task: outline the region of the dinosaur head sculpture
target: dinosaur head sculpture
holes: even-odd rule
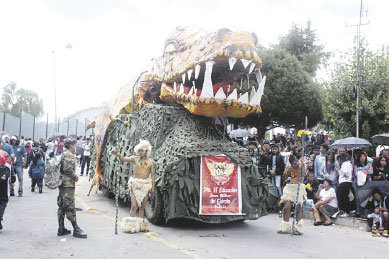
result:
[[[232,31],[225,28],[211,34],[197,27],[178,27],[166,40],[163,56],[153,60],[146,73],[142,75],[138,92],[139,96],[138,103],[140,109],[144,104],[153,102],[159,99],[168,104],[181,104],[192,113],[210,117],[244,117],[249,114],[261,112],[260,103],[265,82],[260,73],[261,61],[257,54],[257,38],[255,34],[241,31]],[[249,81],[249,73],[255,73],[259,86],[257,90],[253,87],[250,93],[242,93],[241,88],[242,81]],[[150,93],[157,93],[157,95],[150,95]]]
[[[153,60],[144,72],[139,75],[134,85],[126,84],[120,89],[118,94],[110,103],[109,108],[96,118],[95,123],[89,127],[95,127],[95,144],[98,151],[96,170],[97,174],[101,177],[100,162],[106,131],[113,128],[118,123],[116,119],[120,114],[130,113],[140,109],[148,103],[180,104],[193,114],[211,117],[245,117],[252,113],[261,113],[260,103],[266,79],[261,76],[261,61],[257,54],[257,38],[255,34],[241,31],[234,31],[224,28],[215,32],[209,33],[197,27],[178,27],[166,40],[163,55]],[[252,87],[250,93],[242,91],[242,80],[250,81],[248,75],[255,72],[258,88]]]

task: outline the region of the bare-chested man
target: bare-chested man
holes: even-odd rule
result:
[[[148,157],[151,152],[151,146],[149,142],[145,140],[140,140],[139,144],[135,146],[134,151],[136,155],[128,157],[123,157],[120,153],[120,149],[118,146],[115,151],[119,156],[120,161],[132,163],[133,167],[133,177],[130,177],[128,184],[130,190],[131,200],[131,207],[130,216],[134,217],[138,208],[139,208],[139,217],[142,218],[144,217],[144,211],[148,198],[148,194],[150,190],[154,194],[155,186],[155,166],[153,161]]]
[[[277,233],[284,234],[290,234],[292,231],[292,223],[289,222],[289,220],[291,213],[292,204],[296,204],[297,193],[299,193],[296,212],[296,224],[294,232],[295,235],[302,235],[303,222],[302,218],[303,216],[302,205],[306,199],[307,195],[306,194],[305,186],[303,182],[307,169],[305,164],[304,166],[304,159],[302,156],[299,161],[293,154],[289,158],[290,166],[286,170],[284,174],[284,178],[290,178],[290,183],[285,186],[283,190],[283,194],[280,203],[284,203],[283,221],[281,221],[280,228]]]

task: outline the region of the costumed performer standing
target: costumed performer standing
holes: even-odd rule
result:
[[[290,234],[292,231],[292,224],[289,220],[291,213],[292,204],[296,204],[297,200],[296,219],[296,223],[294,231],[294,235],[302,235],[303,223],[302,217],[303,217],[302,205],[307,197],[305,186],[303,182],[307,169],[304,163],[303,158],[299,160],[293,155],[290,155],[289,159],[290,165],[286,170],[284,174],[284,178],[290,177],[290,183],[284,187],[283,192],[280,203],[284,203],[283,216],[283,221],[281,221],[280,227],[278,231],[279,234]]]
[[[135,156],[123,157],[120,153],[120,148],[118,147],[114,150],[118,155],[120,161],[132,163],[133,167],[133,177],[129,177],[128,186],[130,191],[131,203],[130,218],[126,218],[126,220],[121,222],[138,222],[140,223],[140,231],[146,231],[141,229],[147,229],[147,227],[141,225],[145,223],[145,221],[141,219],[144,218],[144,213],[145,207],[147,203],[149,190],[153,194],[155,190],[155,165],[153,160],[149,158],[152,148],[150,144],[147,140],[140,140],[139,144],[134,147]],[[135,226],[132,230],[132,228],[125,228],[127,231],[124,232],[135,232],[139,231],[135,224]],[[139,207],[139,219],[134,217]],[[123,229],[123,223],[122,224]]]

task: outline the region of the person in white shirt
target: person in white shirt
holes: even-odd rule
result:
[[[46,155],[48,157],[50,157],[53,152],[54,154],[55,145],[52,139],[50,138],[49,138],[47,143],[46,146],[47,146]]]
[[[90,140],[91,139],[87,138],[86,143],[81,146],[84,151],[83,154],[81,167],[81,171],[80,176],[83,176],[85,165],[86,163],[87,165],[86,174],[84,175],[88,176],[89,169],[90,165],[90,147],[91,145]]]
[[[339,185],[337,191],[338,201],[339,205],[339,209],[341,213],[340,217],[349,217],[353,205],[351,203],[349,199],[349,194],[352,189],[353,185],[352,184],[352,179],[353,167],[351,162],[352,156],[352,151],[348,151],[347,155],[339,155],[340,159],[340,161],[344,161],[343,160],[342,156],[346,156],[346,161],[341,164],[341,167],[339,171]]]
[[[323,184],[320,184],[317,192],[315,197],[320,200],[315,204],[314,213],[315,220],[314,224],[315,226],[322,225],[328,226],[333,224],[331,218],[332,215],[338,212],[338,203],[336,198],[336,194],[335,190],[331,187],[332,181],[328,179],[325,179]],[[321,214],[326,221],[323,225],[321,220]]]

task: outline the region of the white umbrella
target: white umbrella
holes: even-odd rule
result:
[[[229,134],[230,137],[233,138],[238,137],[242,137],[253,136],[249,130],[243,129],[234,129],[236,130],[232,130]]]

